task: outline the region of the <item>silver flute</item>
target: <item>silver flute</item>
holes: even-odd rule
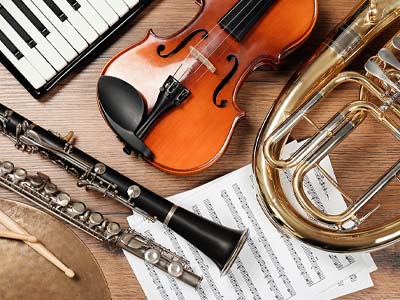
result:
[[[38,173],[35,175],[29,175],[25,169],[20,168],[16,168],[11,161],[0,162],[0,186],[5,188],[19,195],[38,206],[45,211],[85,232],[100,241],[110,245],[124,250],[142,259],[146,262],[166,272],[171,276],[180,280],[188,284],[193,287],[197,288],[203,278],[197,275],[192,272],[188,261],[150,239],[132,229],[123,229],[118,223],[109,221],[100,213],[89,210],[84,203],[71,200],[70,195],[64,192],[58,190],[57,186],[53,184],[48,176],[42,173]]]
[[[73,132],[64,137],[43,128],[0,103],[0,134],[9,138],[19,150],[32,154],[36,153],[60,167],[76,178],[78,186],[86,189],[95,191],[101,195],[112,199],[135,211],[140,213],[150,220],[163,223],[210,258],[218,267],[223,275],[228,272],[245,244],[249,234],[249,229],[238,229],[227,227],[200,216],[175,204],[167,199],[155,193],[95,158],[72,144]]]

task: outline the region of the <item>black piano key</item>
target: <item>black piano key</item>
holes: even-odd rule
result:
[[[71,5],[74,10],[78,10],[81,6],[78,2],[79,1],[73,0],[67,0],[67,2]]]
[[[45,3],[54,13],[62,22],[66,21],[68,18],[64,13],[57,5],[53,0],[44,0]]]
[[[23,55],[18,49],[8,38],[0,29],[0,40],[10,51],[19,61],[23,56]]]
[[[10,14],[0,3],[0,14],[10,25],[18,34],[28,45],[30,48],[34,48],[37,44],[32,38],[21,26]]]
[[[44,37],[48,37],[46,36],[50,33],[49,31],[42,23],[32,12],[25,4],[22,0],[12,0],[14,3],[23,13],[38,30]]]

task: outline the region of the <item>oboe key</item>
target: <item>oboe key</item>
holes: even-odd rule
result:
[[[13,172],[14,170],[14,164],[10,162],[6,161],[0,164],[0,172],[1,176],[7,175]]]

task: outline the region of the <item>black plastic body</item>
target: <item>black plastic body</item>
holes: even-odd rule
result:
[[[175,212],[169,216],[170,222],[166,222],[169,227],[195,246],[215,262],[220,269],[226,271],[238,254],[247,236],[247,231],[235,230],[213,222],[180,207],[175,210],[170,210],[174,207],[173,203],[149,190],[122,174],[103,164],[105,168],[105,172],[96,176],[104,182],[108,182],[114,185],[120,198],[115,200],[132,209],[138,208],[160,221],[164,223],[170,212]],[[0,104],[0,115],[7,116],[5,124],[0,124],[0,128],[8,135],[16,138],[17,132],[22,135],[25,130],[20,128],[26,127],[35,132],[40,139],[40,143],[46,146],[38,146],[40,153],[47,159],[51,160],[77,178],[81,178],[101,162],[86,153],[71,145],[58,135],[37,125],[15,112]],[[132,185],[140,188],[140,195],[134,199],[129,199],[128,190]],[[68,152],[68,159],[62,156]],[[79,164],[71,162],[79,160]]]

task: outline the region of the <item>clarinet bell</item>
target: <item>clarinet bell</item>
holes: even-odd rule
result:
[[[212,260],[218,267],[221,271],[221,275],[224,275],[228,272],[238,256],[247,240],[249,235],[249,229],[241,230],[231,228],[218,224],[182,208],[178,208],[168,224],[169,227],[190,242]]]

